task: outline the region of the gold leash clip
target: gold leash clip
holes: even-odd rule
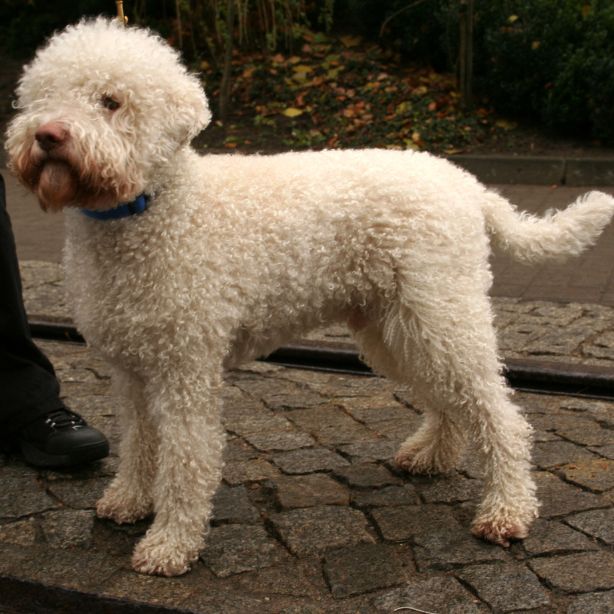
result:
[[[124,26],[126,26],[128,22],[128,18],[124,15],[123,4],[123,0],[116,0],[118,21],[119,20]]]

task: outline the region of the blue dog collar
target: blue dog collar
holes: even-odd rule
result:
[[[82,209],[81,212],[85,215],[91,218],[104,221],[109,220],[115,220],[143,213],[148,208],[149,202],[149,196],[141,193],[134,201],[127,203],[123,203],[112,209],[106,210],[94,210]]]

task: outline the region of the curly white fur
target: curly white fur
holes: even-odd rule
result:
[[[372,150],[293,153],[272,156],[198,155],[188,146],[191,139],[211,118],[199,82],[185,70],[174,51],[151,32],[100,19],[79,24],[53,37],[28,67],[19,85],[19,113],[9,127],[7,145],[13,169],[47,209],[68,208],[65,262],[79,328],[117,369],[117,384],[126,399],[119,473],[97,506],[99,515],[128,523],[155,511],[153,524],[132,557],[136,571],[173,576],[185,572],[201,550],[212,497],[221,477],[224,438],[218,393],[224,368],[271,351],[288,338],[332,320],[348,320],[365,359],[380,373],[409,384],[427,413],[423,426],[401,446],[395,460],[407,470],[432,473],[455,467],[469,438],[486,461],[485,493],[472,528],[476,534],[498,543],[525,536],[538,507],[529,470],[531,429],[514,404],[502,376],[487,293],[491,283],[488,233],[519,258],[535,261],[579,252],[596,238],[614,212],[614,199],[594,192],[563,212],[539,220],[516,212],[509,203],[448,162],[423,153]],[[78,208],[103,209],[144,192],[151,196],[151,207],[140,216],[112,221],[89,219]]]

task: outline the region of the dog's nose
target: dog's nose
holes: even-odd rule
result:
[[[48,122],[39,127],[35,134],[35,138],[40,148],[46,151],[50,151],[62,145],[68,139],[68,132],[59,122]]]

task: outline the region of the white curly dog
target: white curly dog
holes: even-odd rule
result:
[[[219,393],[224,368],[267,354],[286,340],[325,322],[347,321],[366,361],[378,372],[410,386],[425,415],[424,423],[399,449],[395,461],[408,472],[441,473],[457,466],[468,436],[485,461],[485,491],[472,526],[474,534],[501,545],[525,535],[539,508],[530,474],[531,428],[512,401],[501,371],[488,292],[491,283],[489,235],[519,259],[534,262],[576,254],[594,242],[614,212],[614,198],[594,191],[563,211],[539,219],[519,213],[507,201],[452,164],[424,153],[376,150],[307,152],[276,155],[196,155],[189,142],[211,119],[200,81],[183,67],[176,52],[151,32],[101,18],[81,23],[54,36],[27,67],[18,87],[18,113],[8,128],[7,147],[13,171],[36,194],[44,210],[66,209],[67,238],[65,264],[79,329],[110,362],[121,394],[126,398],[118,474],[97,505],[98,515],[125,524],[155,513],[155,520],[135,549],[132,566],[139,572],[172,576],[186,572],[201,550],[213,495],[221,478],[224,438]]]

